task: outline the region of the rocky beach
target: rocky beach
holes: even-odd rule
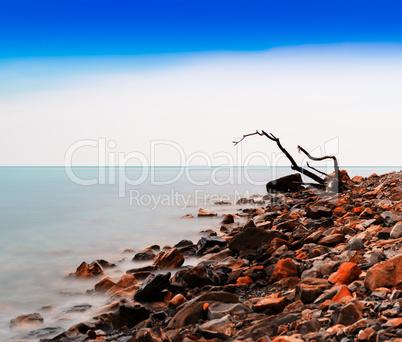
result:
[[[248,341],[272,342],[327,341],[402,341],[402,172],[394,172],[382,175],[373,174],[367,178],[356,176],[350,179],[346,171],[341,170],[342,191],[338,193],[328,192],[315,188],[289,187],[284,183],[269,186],[269,194],[240,199],[236,205],[237,211],[223,216],[220,224],[204,231],[199,241],[180,240],[173,246],[151,245],[138,252],[128,250],[123,254],[133,259],[132,267],[126,269],[124,274],[109,272],[117,265],[101,259],[91,262],[83,262],[69,278],[96,279],[96,284],[86,292],[85,296],[102,298],[104,305],[94,308],[84,302],[70,309],[76,312],[91,312],[89,318],[65,330],[48,325],[39,311],[14,318],[10,323],[10,330],[27,330],[23,340],[49,342],[113,341],[118,342],[147,341]],[[216,212],[199,208],[198,217],[188,215],[182,220],[203,220],[205,216],[217,216]],[[228,203],[217,202],[216,207],[223,207]]]

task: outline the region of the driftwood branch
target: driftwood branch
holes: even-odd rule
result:
[[[312,172],[302,167],[298,166],[295,160],[282,145],[279,139],[280,138],[275,137],[272,133],[267,133],[263,130],[262,129],[261,134],[258,130],[254,133],[252,133],[244,135],[241,139],[237,141],[233,141],[233,142],[235,146],[246,138],[246,137],[254,135],[266,136],[269,139],[275,142],[279,148],[285,155],[289,160],[291,164],[291,169],[295,170],[308,177],[320,184],[324,184],[324,180],[320,177]]]
[[[311,156],[305,149],[300,146],[297,146],[298,150],[302,152],[310,159],[316,161],[322,161],[327,159],[331,159],[334,161],[334,165],[335,177],[338,178],[339,174],[339,166],[337,160],[338,159],[334,156],[330,156],[316,157]]]
[[[312,166],[307,162],[307,166],[315,171],[316,171],[316,172],[328,177],[333,177],[324,172],[319,170],[316,168]]]

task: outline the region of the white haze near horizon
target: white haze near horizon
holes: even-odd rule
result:
[[[165,56],[147,64],[147,57],[100,57],[18,60],[0,64],[0,75],[6,75],[9,86],[0,80],[1,147],[0,166],[63,166],[66,152],[73,143],[86,139],[97,142],[99,138],[115,142],[116,147],[105,149],[109,157],[120,158],[120,162],[130,165],[140,165],[137,159],[122,161],[122,154],[137,152],[153,165],[207,165],[210,161],[213,165],[236,164],[286,166],[290,163],[281,155],[275,143],[263,137],[250,137],[235,148],[231,142],[244,134],[263,129],[280,137],[283,145],[301,162],[296,147],[300,145],[315,154],[336,154],[342,166],[401,166],[402,78],[402,48],[398,45],[345,45],[307,46],[278,48],[260,52],[234,53],[201,53],[183,54],[177,57]],[[73,155],[72,165],[98,166],[97,147],[81,147]],[[151,141],[170,141],[171,145],[157,144],[154,161],[150,161]],[[252,152],[265,153],[265,160],[260,156],[248,158]],[[209,161],[199,156],[193,153],[208,155]],[[227,154],[232,155],[232,162],[227,158]]]

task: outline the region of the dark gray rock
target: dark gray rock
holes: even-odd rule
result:
[[[156,275],[152,274],[147,277],[139,288],[134,295],[134,300],[141,302],[151,302],[159,299],[161,292],[169,286],[171,273],[169,272],[165,274],[160,274]]]
[[[266,185],[266,189],[268,193],[275,192],[290,192],[297,191],[303,188],[302,183],[302,178],[300,174],[299,173],[295,173],[295,174],[288,175],[269,182]]]

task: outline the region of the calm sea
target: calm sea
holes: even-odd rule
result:
[[[96,280],[79,281],[65,276],[74,271],[82,261],[90,262],[100,258],[117,263],[118,267],[107,273],[117,279],[126,269],[138,266],[131,260],[135,252],[123,253],[126,248],[137,251],[151,244],[172,245],[183,239],[190,239],[197,243],[201,231],[218,225],[222,215],[236,210],[239,206],[216,206],[212,203],[220,200],[234,202],[241,197],[265,193],[265,182],[292,172],[288,167],[269,168],[259,167],[237,168],[223,168],[193,167],[185,169],[174,167],[159,167],[143,169],[134,167],[121,170],[90,167],[73,168],[73,175],[68,175],[63,167],[0,167],[0,176],[0,340],[8,341],[12,336],[20,338],[27,333],[11,332],[9,328],[9,320],[21,314],[40,312],[44,318],[46,325],[65,328],[91,315],[91,311],[80,314],[68,312],[72,305],[86,303],[96,306],[105,303],[105,297],[84,295],[87,290],[92,288]],[[347,167],[350,176],[358,175],[367,176],[374,172],[381,174],[402,169],[398,167]],[[212,209],[220,215],[215,218],[197,218],[198,208]],[[195,219],[181,219],[184,214],[193,214]],[[88,186],[82,183],[95,183]]]

